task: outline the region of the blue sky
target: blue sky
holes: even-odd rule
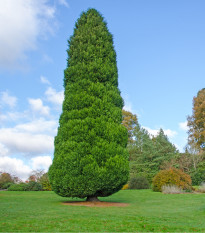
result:
[[[26,179],[32,170],[41,169],[48,169],[53,157],[53,140],[56,135],[63,97],[63,72],[66,67],[67,53],[67,41],[72,34],[75,23],[81,13],[89,8],[95,8],[103,15],[114,38],[114,43],[117,54],[117,59],[119,75],[119,87],[125,102],[125,109],[137,114],[140,124],[151,132],[154,136],[161,126],[170,139],[182,152],[187,140],[186,117],[192,113],[192,100],[199,90],[205,87],[205,62],[205,16],[204,12],[205,4],[203,0],[192,1],[188,0],[131,0],[125,1],[119,0],[2,0],[0,3],[0,117],[0,171],[6,171]]]

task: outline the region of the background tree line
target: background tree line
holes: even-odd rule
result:
[[[204,143],[204,126],[205,116],[204,112],[205,100],[205,89],[201,89],[203,90],[203,98],[201,92],[199,95],[200,101],[196,98],[194,98],[194,111],[195,115],[191,117],[188,117],[188,123],[189,127],[192,126],[189,131],[189,140],[184,153],[180,153],[175,146],[169,140],[161,128],[156,136],[151,136],[147,130],[140,126],[136,115],[128,111],[123,110],[123,125],[127,128],[129,137],[128,142],[127,148],[129,152],[130,175],[130,179],[133,177],[145,177],[149,182],[151,184],[153,178],[160,170],[165,169],[174,168],[178,168],[185,172],[191,176],[193,185],[198,185],[205,181],[205,162]],[[202,136],[198,133],[199,131],[197,127],[203,128],[200,132],[202,132]],[[196,114],[196,111],[200,111],[201,114]],[[201,103],[200,107],[195,105],[199,103]],[[198,135],[198,139],[194,139],[197,137]]]
[[[49,182],[48,174],[41,170],[34,170],[36,171],[32,171],[32,172],[26,181],[24,182],[16,176],[10,174],[5,172],[0,172],[0,189],[7,189],[10,191],[50,191],[51,189],[50,180]]]

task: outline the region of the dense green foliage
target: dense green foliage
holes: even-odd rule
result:
[[[171,160],[178,155],[178,151],[174,145],[169,141],[167,136],[165,135],[163,130],[161,128],[157,136],[153,137],[149,134],[147,130],[140,126],[137,121],[132,131],[133,135],[133,141],[128,144],[128,149],[130,157],[129,156],[130,164],[130,173],[131,177],[136,176],[142,176],[146,177],[151,184],[152,179],[166,162]]]
[[[42,189],[42,185],[40,183],[33,181],[31,181],[27,184],[25,192],[26,191],[41,191]]]
[[[153,191],[162,191],[162,187],[166,185],[175,185],[184,190],[191,190],[192,187],[191,186],[192,182],[190,176],[182,171],[178,169],[174,168],[171,168],[166,170],[162,170],[153,178],[152,187]]]
[[[121,124],[122,120],[122,111],[123,103],[118,86],[118,74],[116,60],[116,54],[113,45],[113,40],[112,36],[109,32],[102,16],[94,9],[89,9],[87,12],[83,13],[76,23],[73,36],[69,39],[68,60],[68,66],[65,70],[64,82],[65,92],[65,98],[63,104],[63,111],[60,118],[59,123],[58,133],[55,139],[55,146],[54,159],[49,171],[49,176],[53,190],[59,195],[67,197],[78,197],[82,198],[87,197],[108,196],[120,190],[127,181],[128,175],[128,153],[126,149],[128,135],[125,127]]]
[[[149,189],[150,187],[148,180],[145,177],[139,176],[135,177],[131,177],[129,181],[129,189]]]
[[[13,184],[9,186],[8,191],[41,191],[42,189],[42,187],[40,183],[33,181],[28,182],[30,183],[25,183]]]
[[[8,191],[26,191],[27,189],[27,184],[25,183],[18,183],[20,184],[15,184],[11,185],[8,189]]]
[[[7,189],[12,185],[15,183],[7,182],[9,183],[4,183],[1,187],[1,189]]]
[[[61,205],[65,201],[72,201],[72,198],[63,198],[51,192],[0,192],[0,231],[3,232],[205,232],[204,210],[205,194],[189,194],[167,195],[149,190],[123,190],[109,197],[100,199],[104,201],[117,202],[125,202],[130,205],[126,207],[112,207],[104,208],[72,206]]]
[[[205,161],[204,161],[200,163],[199,163],[197,167],[197,169],[193,170],[193,168],[190,174],[192,179],[193,186],[194,185],[201,185],[204,181],[205,183]]]

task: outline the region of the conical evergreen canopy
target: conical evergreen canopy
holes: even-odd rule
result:
[[[58,132],[55,141],[55,149],[53,163],[49,170],[49,175],[53,190],[58,194],[62,196],[83,198],[87,197],[108,196],[119,190],[127,182],[128,174],[128,153],[126,149],[128,135],[125,127],[121,124],[122,120],[122,111],[123,103],[118,86],[118,74],[116,60],[116,54],[114,49],[112,36],[109,32],[102,16],[94,9],[90,9],[83,13],[76,23],[73,36],[69,39],[68,60],[68,65],[64,73],[65,98],[63,104],[63,111],[60,118]]]

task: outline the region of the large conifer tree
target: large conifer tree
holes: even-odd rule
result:
[[[113,44],[113,39],[102,16],[94,9],[90,9],[86,12],[82,13],[75,26],[74,33],[69,40],[68,59],[68,64],[65,70],[64,75],[65,98],[63,104],[63,111],[60,118],[58,132],[55,141],[55,147],[53,163],[49,170],[49,175],[53,190],[61,196],[87,198],[87,200],[95,200],[99,197],[108,196],[120,190],[123,185],[127,182],[128,176],[128,153],[126,149],[128,135],[125,127],[121,124],[122,120],[122,111],[123,103],[118,86],[118,74],[116,60],[116,55]]]

